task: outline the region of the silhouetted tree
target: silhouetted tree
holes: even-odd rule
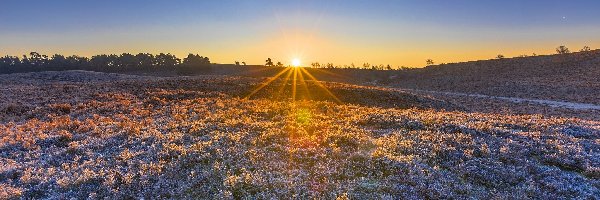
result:
[[[392,67],[388,64],[386,67],[387,70],[392,70]]]
[[[270,66],[268,67],[273,66],[273,63],[271,58],[266,58],[268,59],[264,62],[266,62],[265,65],[266,66]]]
[[[1,58],[0,59],[0,73],[11,73],[18,72],[19,69],[22,65],[21,59],[19,57],[13,56],[5,56]]]
[[[334,68],[334,67],[333,63],[327,63],[326,66],[326,68],[330,68],[330,69]]]
[[[246,62],[242,62],[243,65],[246,66]]]
[[[498,54],[496,58],[498,59],[502,59],[506,57],[505,56],[501,54]]]
[[[238,66],[240,66],[240,62],[239,61],[235,61],[235,65]]]
[[[104,54],[92,56],[91,58],[74,55],[66,57],[59,54],[55,54],[50,57],[34,52],[32,52],[27,55],[23,55],[22,59],[18,57],[10,56],[0,57],[0,73],[32,72],[36,71],[55,70],[87,70],[109,72],[119,72],[135,70],[164,70],[169,71],[176,70],[190,72],[197,72],[210,70],[211,66],[209,58],[191,54],[187,56],[184,63],[174,55],[161,53],[155,56],[149,53],[142,53],[134,54],[125,53],[118,55],[111,54],[109,55]]]
[[[283,67],[284,66],[283,63],[279,62],[277,62],[276,66],[279,67]]]
[[[71,70],[78,69],[87,70],[90,68],[89,65],[89,58],[75,55],[73,55],[65,58],[66,63],[66,67],[59,70]]]
[[[44,70],[44,67],[47,67],[48,61],[48,56],[39,54],[40,53],[34,52],[30,52],[29,57],[25,55],[23,55],[23,59],[21,60],[22,64],[22,68],[23,68],[27,71],[40,71]]]
[[[113,68],[115,65],[116,60],[116,56],[115,55],[111,55],[101,54],[102,55],[97,55],[93,56],[90,60],[90,66],[92,70],[101,71],[112,71],[116,69],[117,68]]]
[[[430,66],[435,64],[433,60],[431,59],[427,59],[426,62],[427,66]]]
[[[181,63],[181,60],[175,56],[169,53],[167,54],[161,53],[155,56],[155,63],[158,68],[164,70],[168,70],[175,69],[175,67]]]
[[[591,48],[587,46],[585,46],[579,51],[584,52],[591,51]]]
[[[364,69],[368,69],[372,66],[368,63],[363,63],[362,68]]]
[[[206,72],[211,70],[211,68],[210,61],[208,57],[204,57],[197,54],[189,54],[185,59],[184,57],[183,61],[179,67],[178,73],[183,74],[188,74],[200,72]]]
[[[116,61],[117,69],[120,71],[130,71],[136,68],[137,66],[137,61],[134,55],[133,55],[129,53],[123,53],[118,57]]]
[[[380,64],[381,65],[375,65],[371,66],[371,70],[381,70],[385,67],[384,66]]]
[[[135,55],[136,63],[137,63],[136,70],[149,69],[155,69],[157,68],[157,64],[156,66],[154,55],[149,53],[139,53]]]
[[[570,51],[566,46],[562,46],[562,45],[556,48],[556,52],[559,54],[565,54],[570,53]]]
[[[314,68],[320,68],[321,66],[319,62],[314,62],[310,64],[312,65],[311,66]]]
[[[49,61],[48,68],[50,70],[61,70],[61,68],[66,68],[68,64],[66,59],[65,56],[58,54],[54,54]]]

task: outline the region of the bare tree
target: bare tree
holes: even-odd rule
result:
[[[556,48],[556,52],[559,54],[565,54],[570,53],[570,50],[565,46],[562,45]]]

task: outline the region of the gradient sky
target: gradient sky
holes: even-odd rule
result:
[[[189,53],[196,53],[210,57],[212,62],[225,63],[244,61],[250,64],[263,64],[267,57],[287,63],[297,56],[305,64],[313,61],[360,65],[365,62],[373,64],[390,64],[394,66],[423,66],[429,57],[437,62],[452,62],[492,58],[499,54],[511,57],[523,54],[551,54],[558,45],[565,45],[576,51],[587,45],[593,49],[600,48],[600,1],[594,0],[538,0],[447,0],[429,1],[425,0],[363,1],[332,0],[328,1],[254,1],[244,0],[194,1],[172,0],[166,1],[118,0],[55,0],[51,1],[33,0],[24,1],[2,0],[0,4],[0,55],[20,55],[32,51],[48,54],[82,55],[87,56],[98,54],[147,52],[151,53],[170,52],[182,57]]]

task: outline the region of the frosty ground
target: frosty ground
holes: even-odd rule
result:
[[[353,199],[376,198],[392,199],[487,198],[516,199],[539,198],[598,198],[600,194],[600,123],[588,114],[554,118],[551,113],[507,112],[478,108],[464,99],[454,101],[432,95],[404,92],[391,89],[334,83],[323,83],[337,98],[332,97],[313,80],[297,85],[298,95],[294,102],[290,97],[291,82],[276,80],[246,100],[249,92],[261,85],[266,79],[229,76],[149,77],[75,71],[1,75],[0,83],[0,198],[163,198],[349,198]]]

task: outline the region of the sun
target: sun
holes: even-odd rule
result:
[[[299,59],[296,58],[292,60],[292,66],[295,67],[300,67],[301,63]]]

